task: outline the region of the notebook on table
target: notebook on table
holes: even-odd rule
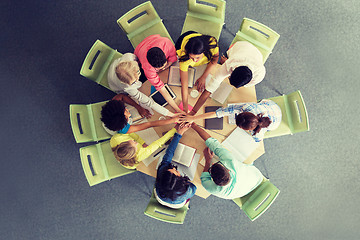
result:
[[[219,118],[215,117],[217,118],[205,119],[205,129],[222,130],[223,128],[223,117]],[[218,109],[222,107],[220,106],[206,106],[205,109],[205,113],[210,112],[214,112]]]

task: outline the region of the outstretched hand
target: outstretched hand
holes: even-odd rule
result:
[[[150,118],[152,115],[149,110],[142,107],[140,107],[137,109],[139,113],[142,117]]]
[[[177,130],[178,134],[182,135],[192,126],[190,125],[192,124],[183,122],[177,125]]]
[[[194,116],[182,114],[179,118],[179,122],[185,122],[192,123],[194,120]]]

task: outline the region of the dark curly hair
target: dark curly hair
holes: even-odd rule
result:
[[[203,35],[199,36],[193,37],[189,39],[185,46],[185,52],[186,54],[180,57],[178,61],[183,62],[189,60],[189,54],[193,54],[197,55],[203,53],[210,62],[213,56],[213,55],[210,50],[215,48],[218,46],[216,38],[213,37],[208,35]],[[211,42],[215,41],[215,43]],[[188,33],[183,33],[186,34]],[[182,37],[181,35],[180,38]]]
[[[219,162],[212,165],[209,171],[212,178],[215,184],[219,186],[224,186],[228,184],[230,180],[231,177],[229,172],[227,168],[220,163]]]
[[[155,68],[159,68],[161,67],[165,64],[167,60],[165,55],[163,51],[158,47],[154,47],[150,49],[149,49],[146,56],[149,63],[149,64]]]
[[[101,120],[107,128],[113,131],[118,131],[125,127],[126,126],[128,121],[124,115],[125,107],[124,103],[120,101],[116,100],[110,100],[102,107],[101,114]]]
[[[177,176],[169,171],[168,170],[173,168],[177,169],[177,167],[171,164],[167,165],[164,170],[159,173],[156,179],[155,186],[159,194],[160,198],[168,198],[172,200],[173,201],[177,199],[177,197],[182,195],[188,190],[190,183],[190,179],[186,176]]]
[[[263,114],[260,114],[256,115],[250,112],[243,112],[237,115],[236,116],[236,125],[241,128],[245,130],[253,130],[255,134],[259,132],[261,129],[269,126],[271,122],[270,118],[266,117],[263,117]]]
[[[251,81],[252,77],[252,71],[246,66],[240,66],[236,68],[235,68],[233,72],[231,74],[229,78],[230,84],[237,88],[241,87],[245,85]]]

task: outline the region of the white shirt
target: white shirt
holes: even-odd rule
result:
[[[116,92],[117,94],[122,93],[127,93],[132,99],[136,100],[140,103],[150,107],[157,112],[165,116],[169,116],[169,110],[163,107],[158,104],[152,99],[147,96],[143,93],[138,90],[142,85],[141,81],[137,81],[130,85],[120,81],[116,74],[115,70],[119,63],[125,61],[138,61],[135,55],[131,53],[125,53],[121,58],[115,59],[108,69],[108,82],[110,89]]]
[[[235,69],[240,66],[247,66],[252,72],[252,78],[250,82],[243,86],[247,87],[252,86],[262,81],[264,77],[266,72],[265,68],[263,64],[263,57],[261,53],[255,46],[250,43],[246,41],[239,41],[234,43],[232,47],[227,51],[228,59],[224,63],[218,70],[215,75],[211,77],[210,81],[206,85],[206,90],[212,93],[219,87],[222,81],[226,78],[228,78]]]

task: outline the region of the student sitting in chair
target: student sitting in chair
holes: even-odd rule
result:
[[[197,112],[211,94],[217,90],[223,80],[229,77],[229,81],[235,88],[252,86],[262,81],[264,77],[266,72],[263,63],[263,57],[261,53],[255,46],[250,43],[246,41],[238,41],[231,46],[227,52],[228,58],[222,55],[220,62],[222,65],[216,72],[215,76],[211,76],[205,87],[205,91],[203,91],[195,105],[191,113],[193,116]]]
[[[200,178],[203,186],[208,192],[220,198],[228,199],[232,199],[244,196],[257,187],[263,180],[263,176],[259,170],[255,166],[242,163],[241,161],[234,159],[232,154],[215,139],[210,136],[207,132],[192,122],[192,128],[199,134],[202,139],[204,139],[207,146],[204,151],[205,162],[205,166]],[[211,165],[211,161],[215,154],[219,159],[219,161]]]
[[[177,61],[176,53],[175,48],[171,40],[165,37],[162,37],[158,34],[154,35],[151,35],[147,37],[140,43],[136,46],[134,53],[137,57],[144,71],[146,77],[156,89],[161,93],[164,98],[176,112],[182,112],[168,92],[164,87],[164,83],[159,79],[158,72],[162,71],[170,66]]]
[[[115,134],[110,140],[110,145],[114,154],[116,159],[118,160],[120,164],[126,168],[131,169],[135,169],[140,163],[142,161],[152,155],[155,151],[161,147],[176,133],[176,129],[173,128],[163,136],[149,145],[148,146],[141,137],[135,133],[123,134]]]
[[[122,93],[127,93],[132,99],[137,100],[141,104],[147,106],[151,108],[157,112],[165,116],[173,116],[174,114],[165,108],[156,103],[153,99],[145,95],[145,94],[138,90],[147,79],[143,71],[139,66],[136,55],[129,53],[125,53],[121,58],[115,59],[109,68],[108,73],[108,82],[110,89],[116,92],[117,94]]]
[[[139,108],[141,110],[142,107],[135,103],[132,99],[127,96],[122,94],[118,94],[118,95],[108,102],[102,107],[101,114],[101,120],[105,129],[109,134],[113,135],[116,133],[120,133],[124,134],[128,133],[132,133],[146,129],[152,127],[160,126],[174,123],[178,121],[180,117],[174,117],[169,119],[153,121],[151,122],[147,122],[135,125],[131,125],[132,123],[131,113],[129,111],[125,106],[124,102],[136,107],[140,114]]]
[[[175,45],[177,51],[176,52],[179,58],[180,74],[181,81],[182,87],[182,100],[185,112],[188,113],[188,68],[202,65],[207,64],[207,68],[201,77],[197,79],[195,84],[199,92],[203,91],[205,87],[205,82],[213,67],[215,67],[218,61],[219,55],[219,50],[216,38],[208,35],[204,35],[197,33],[193,31],[188,31],[180,36]]]
[[[157,171],[157,175],[154,192],[156,198],[159,203],[168,207],[173,208],[180,208],[184,206],[195,193],[196,189],[197,189],[195,185],[191,183],[187,176],[183,176],[178,172],[176,167],[171,164],[174,153],[177,146],[184,132],[188,130],[191,124],[181,123],[183,124],[177,125],[178,130],[175,134],[173,139],[168,147],[160,165],[159,166]]]
[[[218,118],[235,114],[236,124],[239,127],[247,131],[249,131],[252,136],[256,142],[260,142],[264,138],[264,134],[268,131],[276,129],[280,124],[282,119],[282,115],[280,107],[273,101],[268,99],[264,99],[258,103],[245,103],[224,108],[220,108],[214,112],[210,112],[206,113],[196,116],[187,116],[183,115],[179,121],[190,122],[200,119],[211,118],[219,117]]]

